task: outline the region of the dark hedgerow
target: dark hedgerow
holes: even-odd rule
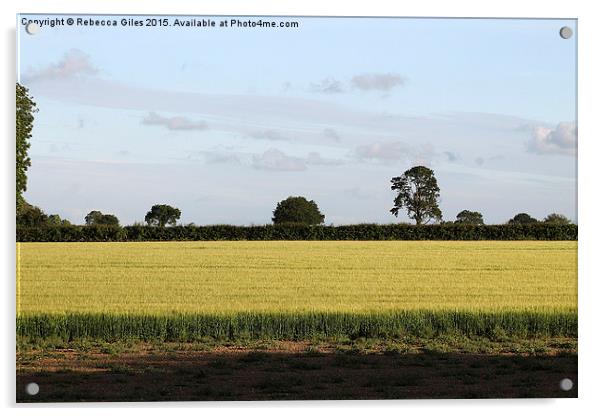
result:
[[[220,225],[159,227],[141,226],[112,226],[108,225],[88,226],[67,225],[38,227],[17,227],[16,238],[18,242],[60,242],[107,241],[203,241],[236,240],[266,241],[271,240],[352,240],[364,241],[369,240],[577,240],[579,226],[572,224],[556,224],[536,223],[538,224],[494,225],[446,224],[438,225],[424,225],[392,224],[388,225],[368,224],[337,226],[313,226],[298,224],[251,226]]]

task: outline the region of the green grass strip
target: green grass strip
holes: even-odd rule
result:
[[[320,312],[308,313],[240,313],[227,315],[209,314],[182,314],[160,315],[83,313],[21,315],[17,317],[17,335],[31,340],[57,338],[67,341],[85,338],[106,341],[129,339],[169,341],[193,341],[208,337],[219,339],[262,339],[301,340],[319,337],[341,337],[392,338],[402,336],[432,337],[447,334],[459,334],[470,336],[496,337],[501,335],[521,337],[560,336],[577,337],[577,312],[476,312],[454,311],[402,311],[397,312],[365,314]]]

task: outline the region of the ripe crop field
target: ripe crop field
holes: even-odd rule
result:
[[[489,334],[500,329],[509,333],[528,334],[577,335],[577,241],[413,241],[329,242],[307,241],[227,242],[70,243],[17,243],[18,334],[28,336],[97,337],[109,339],[123,337],[185,339],[206,336],[235,337],[241,335],[254,337],[301,338],[316,335],[394,335],[406,332],[417,334],[454,330],[466,333]]]

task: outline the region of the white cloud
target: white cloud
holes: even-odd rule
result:
[[[65,79],[76,77],[83,75],[95,75],[98,71],[91,63],[88,55],[78,49],[70,49],[59,62],[37,70],[31,70],[23,76],[23,82],[31,82],[48,80]]]
[[[351,83],[353,87],[361,90],[368,91],[374,90],[383,92],[387,92],[398,86],[404,85],[406,79],[398,74],[390,73],[383,74],[373,73],[371,74],[363,74],[352,77]]]
[[[255,131],[248,134],[251,137],[257,139],[262,139],[274,141],[288,141],[289,139],[287,136],[280,132],[272,129],[269,129],[261,131]]]
[[[324,158],[317,152],[310,152],[305,160],[308,165],[334,166],[342,165],[344,161],[337,159],[332,159]]]
[[[393,142],[374,142],[370,144],[356,147],[355,152],[356,157],[361,160],[374,160],[384,162],[392,162],[402,160],[412,155],[410,147],[399,141]]]
[[[355,157],[361,161],[370,161],[384,163],[392,163],[400,161],[407,161],[415,165],[423,165],[430,166],[437,153],[431,143],[425,143],[418,146],[412,146],[400,141],[392,141],[390,142],[380,141],[356,147],[354,153]]]
[[[344,160],[336,159],[324,158],[317,152],[309,152],[306,157],[298,157],[290,156],[279,150],[274,148],[270,148],[262,154],[258,155],[253,155],[252,160],[252,166],[257,169],[277,171],[302,171],[307,170],[308,166],[338,166],[343,164]]]
[[[142,124],[147,125],[158,125],[163,126],[170,130],[204,130],[208,129],[207,123],[203,121],[192,121],[187,118],[178,116],[174,117],[165,117],[158,114],[154,112],[150,112],[142,121]]]
[[[533,128],[531,140],[527,144],[528,151],[539,154],[554,154],[575,155],[577,150],[577,125],[573,122],[561,122],[553,129],[541,126]]]
[[[303,171],[307,169],[306,161],[300,158],[289,156],[277,149],[271,148],[260,155],[253,155],[253,167],[260,170],[281,171]]]

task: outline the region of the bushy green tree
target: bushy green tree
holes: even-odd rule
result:
[[[106,225],[115,225],[115,226],[119,225],[119,221],[117,217],[115,215],[111,214],[103,214],[102,221],[101,219],[101,224]]]
[[[30,147],[30,143],[29,139],[32,137],[31,133],[33,128],[34,114],[37,110],[36,104],[30,96],[27,88],[18,83],[16,85],[16,197],[17,207],[25,202],[22,195],[27,190],[27,170],[31,165],[31,161],[28,155],[28,151]]]
[[[100,211],[95,210],[90,212],[86,215],[85,220],[86,225],[119,225],[119,220],[115,215],[111,214],[104,214]]]
[[[508,221],[508,224],[531,224],[538,223],[539,221],[528,214],[524,213],[520,213],[516,215],[513,218]]]
[[[462,224],[483,225],[484,223],[482,213],[475,211],[464,210],[457,214],[456,221],[455,219],[454,223],[458,224]]]
[[[38,207],[30,204],[24,201],[17,207],[16,214],[16,225],[22,227],[42,227],[48,225],[48,216]]]
[[[272,220],[274,224],[296,223],[310,225],[318,225],[323,223],[325,217],[320,211],[315,201],[306,199],[305,197],[299,196],[290,196],[284,200],[280,201],[273,212],[273,216]]]
[[[62,221],[59,215],[57,214],[51,214],[53,215],[49,215],[47,219],[47,224],[53,226],[57,226],[61,225]]]
[[[181,211],[177,208],[168,205],[162,204],[159,204],[152,206],[151,210],[146,214],[145,218],[145,222],[150,226],[156,226],[163,227],[168,224],[174,226],[181,215]]]
[[[561,214],[553,213],[550,214],[544,218],[543,222],[545,223],[552,224],[560,224],[564,225],[572,223],[570,219],[565,216]]]
[[[103,215],[102,212],[94,210],[94,211],[89,212],[85,217],[85,224],[88,225],[94,225],[99,223],[100,222]]]
[[[72,225],[69,221],[65,219],[61,219],[61,217],[57,214],[51,214],[53,215],[49,215],[47,221],[46,220],[47,225],[52,226],[61,226]]]
[[[442,215],[438,202],[440,191],[434,173],[431,169],[423,166],[417,166],[405,171],[402,176],[391,178],[391,189],[398,192],[394,200],[394,207],[389,211],[397,217],[400,210],[405,207],[408,217],[416,221],[417,225],[425,224],[432,220],[441,221]]]

